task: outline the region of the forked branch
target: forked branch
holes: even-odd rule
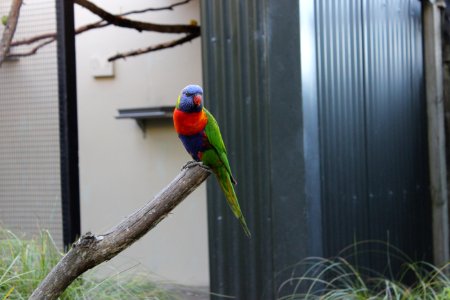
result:
[[[186,4],[193,0],[183,0],[185,1],[178,2],[167,6],[152,8],[145,8],[145,9],[129,11],[121,14],[113,15],[118,18],[123,17],[128,15],[145,13],[147,12],[154,11],[173,10],[175,7]],[[20,39],[22,40],[16,40],[11,43],[11,47],[15,47],[18,46],[31,44],[43,39],[51,38],[56,39],[56,33],[55,32],[51,33],[46,33],[34,36],[30,38]],[[80,34],[89,30],[102,28],[113,24],[107,22],[103,20],[98,21],[81,26],[75,29],[75,34]]]
[[[144,49],[139,49],[115,55],[110,61],[121,58],[138,55],[150,52],[173,47],[190,41],[200,36],[200,27],[194,22],[188,25],[179,24],[177,25],[167,25],[138,21],[125,18],[126,16],[154,11],[172,10],[178,6],[185,5],[193,0],[187,0],[179,1],[167,6],[128,11],[124,13],[115,15],[110,13],[87,0],[72,0],[77,4],[87,9],[101,18],[101,20],[91,23],[85,25],[75,29],[75,34],[80,34],[90,30],[102,28],[111,25],[133,29],[140,31],[153,31],[163,33],[186,33],[185,37],[165,43],[150,46]],[[10,54],[10,56],[28,56],[33,55],[41,48],[57,40],[55,32],[41,34],[28,38],[12,41],[9,47],[17,47],[25,45],[35,45],[31,50]],[[37,42],[45,40],[39,43]]]

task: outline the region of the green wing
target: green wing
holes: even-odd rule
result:
[[[205,151],[202,159],[206,165],[209,165],[213,170],[224,193],[228,203],[233,213],[239,220],[244,230],[245,234],[249,237],[252,237],[241,210],[233,186],[236,182],[233,178],[228,160],[225,146],[217,122],[211,113],[204,108],[203,109],[207,116],[208,122],[205,128],[205,133],[213,149]]]
[[[205,132],[209,142],[217,153],[221,161],[227,170],[233,183],[236,184],[236,182],[233,177],[230,166],[228,161],[226,148],[221,135],[219,126],[213,115],[205,108],[203,109],[207,116],[208,122],[205,128]]]

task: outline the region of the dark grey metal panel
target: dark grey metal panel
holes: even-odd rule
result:
[[[368,199],[370,238],[387,241],[401,249],[414,259],[425,259],[427,254],[431,252],[430,208],[427,193],[428,178],[427,161],[426,112],[424,90],[421,17],[421,5],[419,1],[411,0],[401,0],[389,2],[379,1],[365,1],[363,10],[366,23],[364,30],[366,93],[366,108],[368,171]],[[383,267],[378,258],[373,254],[372,263]],[[393,268],[397,269],[400,263],[395,261]]]
[[[305,74],[307,70],[304,60],[311,59],[312,54],[305,53],[305,58],[301,54],[301,49],[307,49],[307,45],[300,47],[307,39],[301,40],[300,27],[300,10],[305,9],[303,17],[307,14],[306,8],[310,1],[282,1],[276,0],[267,2],[267,65],[268,79],[267,83],[270,106],[268,118],[270,125],[270,149],[272,220],[273,259],[274,281],[274,294],[276,298],[291,295],[296,288],[296,284],[283,284],[295,274],[302,274],[302,267],[292,268],[306,257],[321,255],[320,247],[321,233],[320,229],[314,226],[320,219],[317,214],[317,206],[311,202],[320,199],[310,193],[314,191],[313,185],[308,182],[308,195],[306,189],[306,176],[312,173],[310,167],[314,168],[314,157],[306,156],[305,149],[305,142],[310,142],[311,136],[305,136],[304,122],[313,123],[314,108],[310,106],[311,102],[303,103],[302,95],[307,96],[307,89],[303,90],[302,66]],[[313,95],[308,100],[316,100]]]
[[[429,206],[426,187],[427,183],[426,129],[423,84],[420,2],[414,0],[380,1],[340,0],[316,1],[319,77],[320,121],[322,171],[323,213],[326,255],[335,255],[347,245],[363,240],[381,240],[398,247],[407,254],[418,259],[426,258],[430,239]],[[385,259],[373,254],[361,255],[358,260],[367,266],[380,270],[385,268]],[[395,262],[391,267],[395,270],[400,266]],[[381,250],[386,255],[386,246]]]
[[[282,272],[307,256],[321,254],[311,252],[320,247],[320,227],[311,228],[311,211],[318,215],[318,206],[309,205],[315,195],[305,196],[305,167],[304,142],[303,119],[303,112],[301,76],[299,4],[288,0],[244,1],[206,1],[202,3],[202,24],[205,100],[212,113],[216,115],[227,145],[232,168],[238,181],[237,194],[253,235],[251,240],[246,239],[238,223],[231,214],[215,181],[211,179],[208,185],[208,208],[210,236],[211,292],[235,297],[239,299],[275,299],[280,286],[291,274],[292,269]],[[282,291],[289,294],[289,287]]]
[[[202,5],[202,29],[204,68],[204,85],[206,105],[215,116],[220,125],[227,148],[231,167],[238,182],[236,189],[240,204],[252,234],[252,239],[248,240],[226,204],[225,200],[214,178],[209,179],[207,188],[208,196],[208,205],[211,289],[213,299],[218,298],[213,294],[230,295],[240,299],[272,299],[272,248],[271,229],[270,170],[269,154],[267,148],[269,142],[268,105],[268,98],[263,89],[266,81],[266,73],[264,68],[265,46],[264,11],[262,1],[204,1]]]
[[[320,118],[321,151],[323,180],[322,184],[323,194],[323,227],[325,239],[325,255],[333,255],[356,240],[361,240],[368,237],[367,184],[366,178],[367,174],[366,161],[364,81],[363,32],[362,5],[360,0],[324,0],[316,1],[317,21],[318,83]]]
[[[385,240],[398,242],[408,254],[423,254],[429,232],[425,183],[427,179],[420,24],[420,6],[413,0],[390,1],[387,7],[382,1],[378,10],[374,7],[378,2],[355,0],[304,0],[294,3],[287,0],[243,1],[202,1],[202,26],[205,99],[207,105],[219,121],[228,150],[232,168],[238,180],[237,194],[253,235],[252,241],[247,240],[228,208],[215,180],[210,180],[208,186],[208,206],[210,249],[211,292],[243,299],[271,299],[276,297],[281,283],[287,279],[284,269],[292,266],[306,256],[319,255],[334,255],[353,242],[373,238]],[[364,265],[376,266],[377,257],[368,255],[364,257]],[[380,9],[392,9],[389,16],[380,17]]]
[[[303,129],[303,136],[305,184],[305,199],[307,204],[310,242],[310,253],[315,256],[323,256],[323,243],[321,189],[320,152],[318,86],[317,77],[318,73],[315,14],[315,0],[302,0],[300,3],[300,15],[301,77]]]

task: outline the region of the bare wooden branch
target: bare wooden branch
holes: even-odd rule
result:
[[[83,7],[89,10],[107,22],[120,27],[135,29],[139,31],[151,31],[163,33],[196,33],[200,32],[200,27],[197,25],[185,25],[181,24],[173,25],[165,25],[146,22],[138,21],[133,20],[119,16],[114,15],[104,10],[93,3],[87,0],[74,0],[74,2]]]
[[[133,56],[173,47],[182,44],[200,36],[200,28],[197,24],[185,25],[165,25],[134,21],[123,18],[124,16],[143,13],[151,11],[172,10],[176,7],[190,2],[193,0],[186,0],[174,3],[168,6],[129,11],[118,15],[113,15],[105,11],[89,1],[85,0],[75,0],[75,2],[84,7],[89,7],[101,16],[107,16],[108,20],[102,20],[81,26],[75,30],[75,34],[79,34],[94,29],[102,28],[110,25],[123,26],[118,24],[126,23],[126,27],[136,29],[140,31],[144,30],[151,31],[166,32],[170,33],[185,32],[189,34],[186,37],[163,44],[158,45],[132,51],[114,56],[111,60]],[[10,43],[10,47],[16,47],[24,45],[30,45],[42,40],[47,40],[39,44],[30,50],[26,52],[12,54],[7,57],[20,57],[34,55],[39,49],[56,40],[56,33],[45,33],[31,37],[14,41]],[[111,22],[111,19],[116,21]],[[136,28],[132,26],[137,26]]]
[[[44,299],[49,300],[56,299],[76,278],[89,269],[105,261],[109,260],[128,247],[140,238],[160,222],[174,208],[203,182],[210,174],[209,170],[198,165],[182,170],[180,174],[164,189],[151,201],[128,217],[103,235],[95,235],[91,233],[86,233],[74,244],[72,248],[58,263],[40,284],[29,298],[31,300]]]
[[[120,16],[124,16],[134,14],[139,14],[152,11],[172,10],[176,7],[179,6],[180,6],[188,3],[192,1],[190,0],[186,0],[178,2],[177,2],[167,6],[156,8],[148,8],[140,10],[136,10],[130,11],[126,13],[122,14],[120,14]]]
[[[25,45],[29,45],[44,39],[52,39],[52,41],[55,41],[57,36],[56,32],[52,32],[54,33],[46,33],[38,35],[32,37],[19,40],[14,40],[16,41],[11,42],[11,47],[15,47]],[[80,28],[75,29],[75,34],[79,34],[92,29],[96,29],[104,27],[111,25],[110,23],[106,23],[105,21],[101,20],[96,22],[84,25],[79,27]]]
[[[174,40],[169,42],[156,45],[148,47],[149,48],[139,49],[123,53],[120,53],[108,58],[108,61],[113,61],[119,59],[124,59],[127,57],[135,56],[147,53],[174,47],[178,45],[181,45],[194,39],[200,36],[199,32],[196,34],[190,34],[180,39]]]
[[[11,6],[11,7],[2,37],[0,41],[0,66],[1,66],[9,52],[11,42],[15,33],[20,13],[20,9],[23,1],[21,0],[13,0]]]
[[[173,10],[175,7],[186,4],[193,0],[185,0],[173,4],[168,6],[152,8],[145,8],[145,9],[129,11],[121,14],[115,15],[117,17],[121,17],[134,14],[139,14],[148,12],[152,11]],[[22,40],[16,40],[11,43],[11,47],[15,47],[18,46],[31,44],[40,40],[50,38],[56,38],[56,33],[55,32],[51,33],[46,33],[34,36],[30,38],[20,39]],[[102,20],[95,22],[91,23],[81,26],[75,30],[75,34],[80,34],[87,31],[94,29],[102,28],[113,24],[107,22]]]
[[[21,52],[11,53],[7,56],[8,58],[21,57],[29,56],[33,55],[41,48],[55,41],[57,37],[53,37],[55,38],[52,38],[39,44],[30,50],[25,52]]]
[[[56,33],[54,32],[52,33],[46,33],[34,36],[30,38],[20,39],[22,40],[16,40],[12,42],[11,43],[11,47],[14,47],[24,45],[31,44],[35,42],[39,41],[43,39],[53,38],[56,39]]]

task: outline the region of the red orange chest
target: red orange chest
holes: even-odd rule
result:
[[[173,115],[174,125],[175,129],[178,134],[185,135],[192,135],[197,134],[203,131],[208,121],[206,114],[203,111],[191,113],[187,113],[175,108]]]

